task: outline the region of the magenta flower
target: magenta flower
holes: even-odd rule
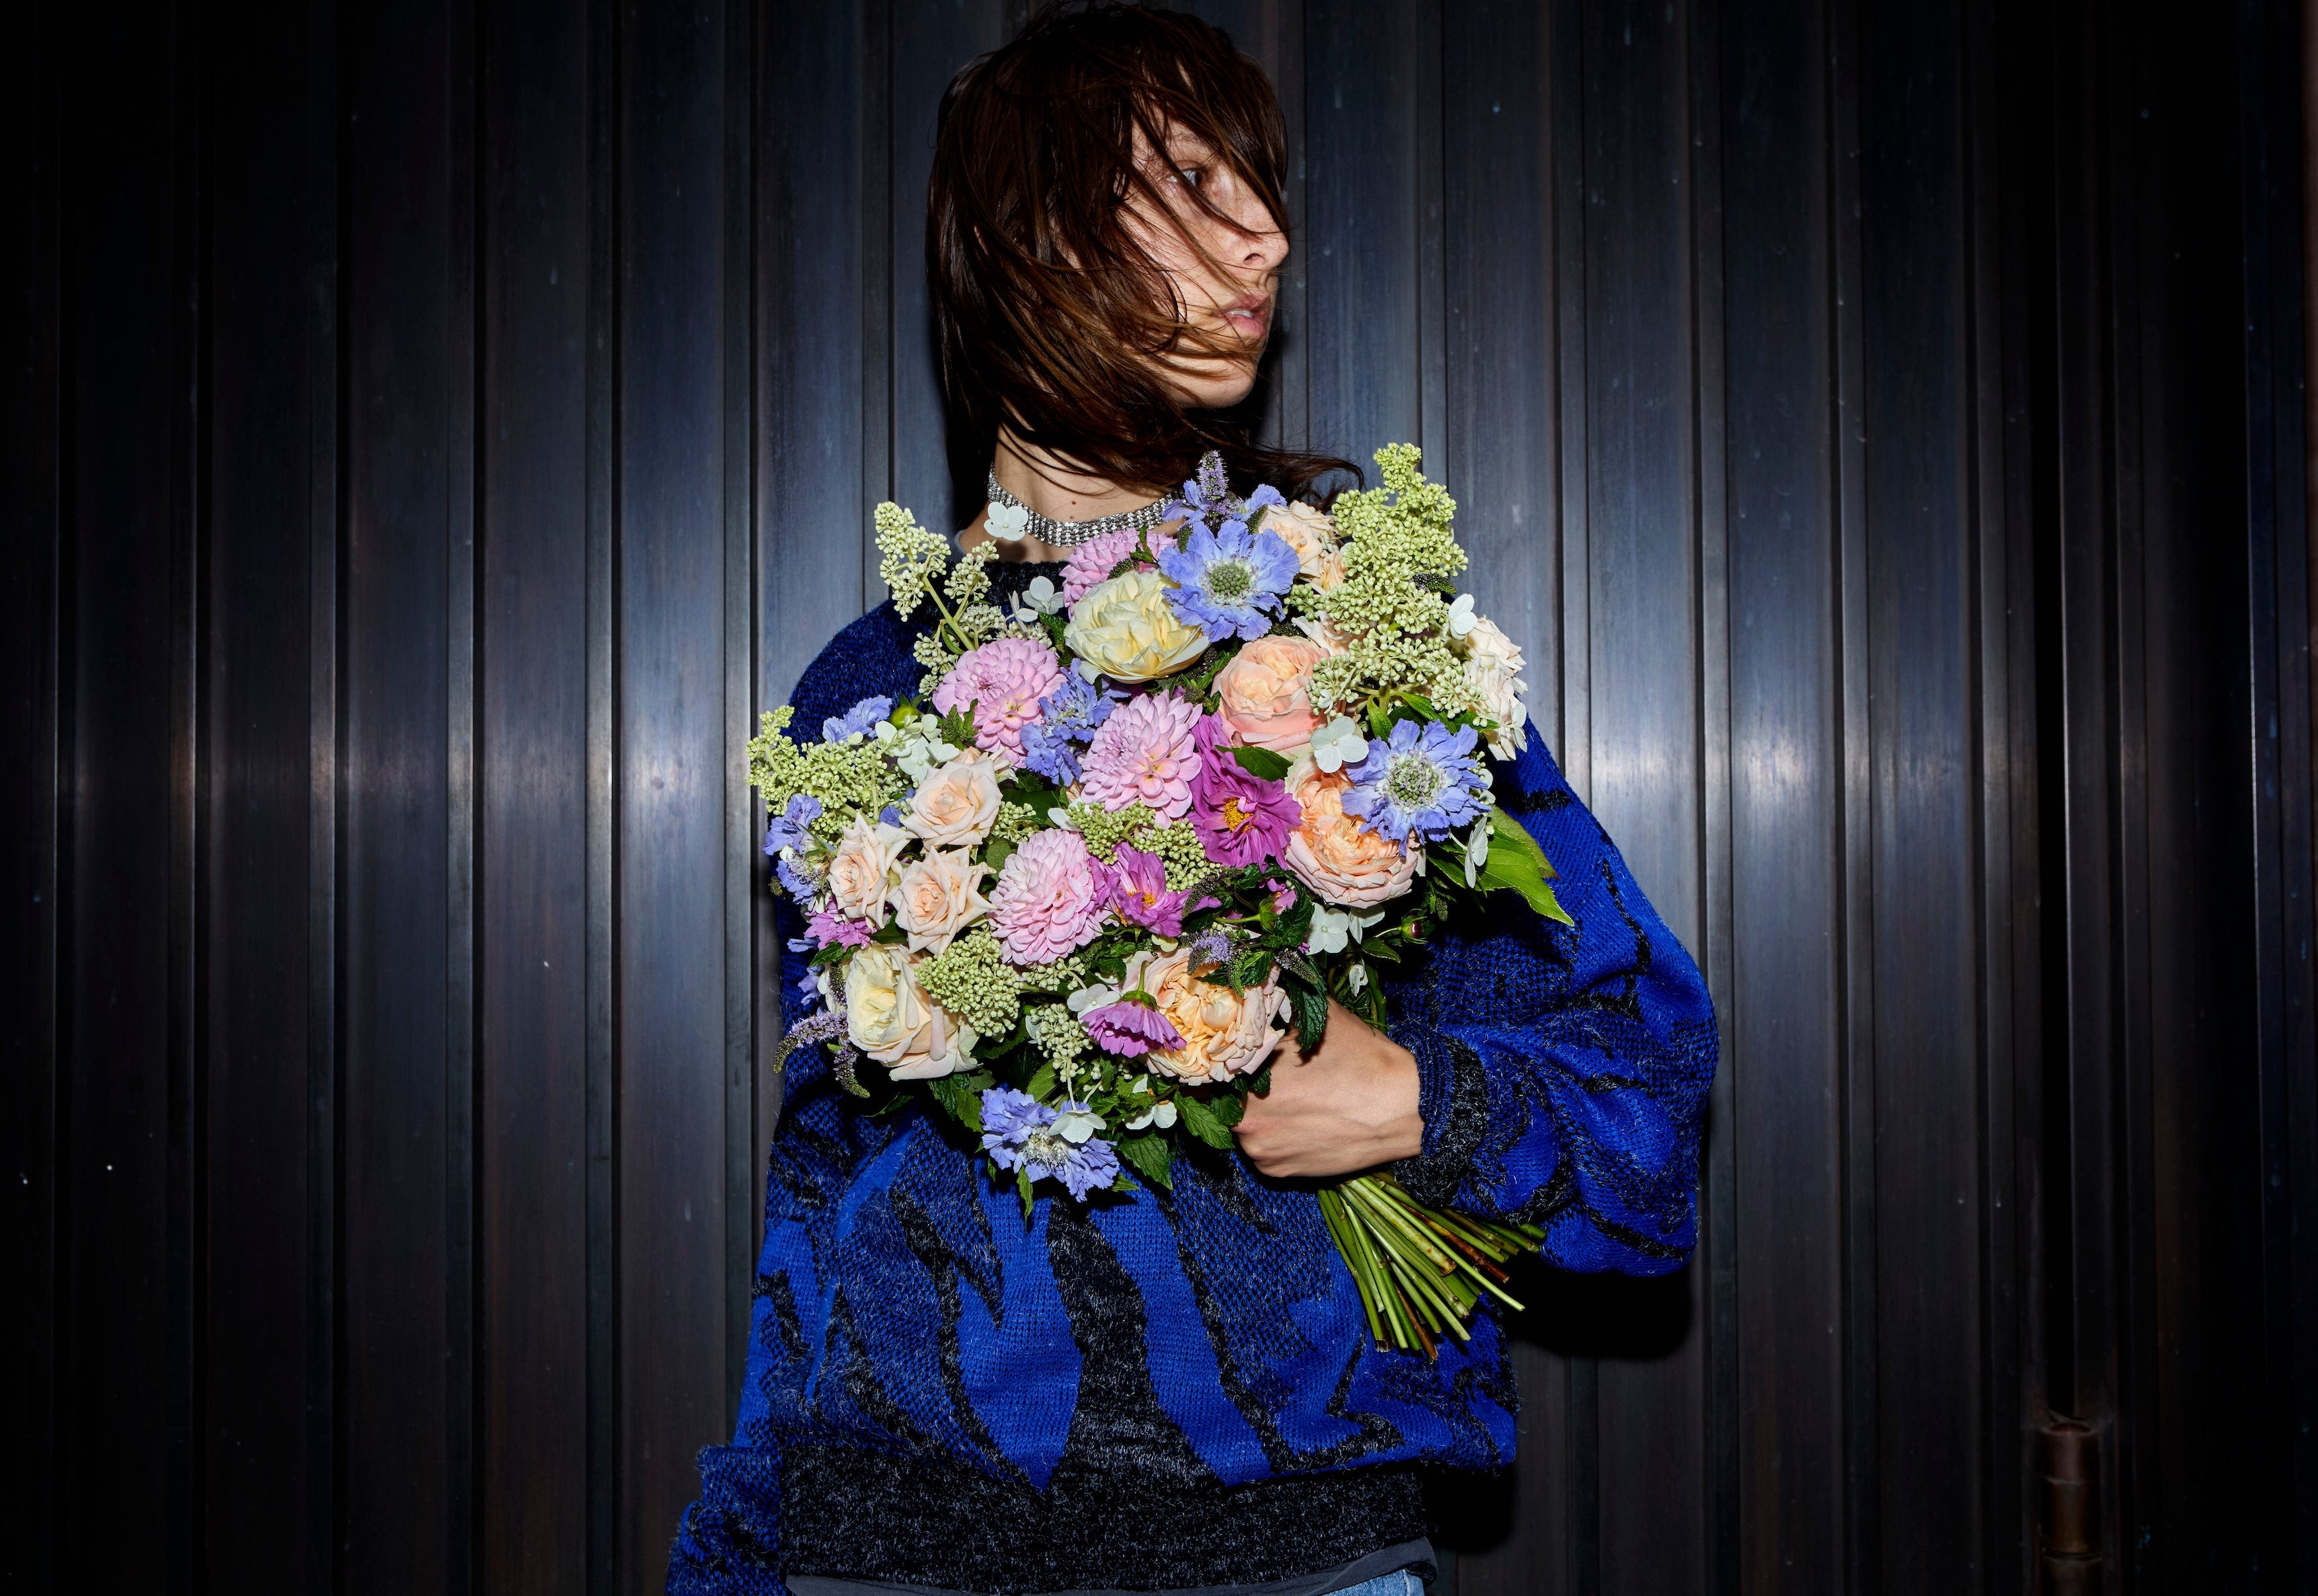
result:
[[[1118,563],[1137,551],[1142,534],[1130,527],[1093,538],[1077,547],[1063,572],[1063,593],[1066,602],[1074,604],[1093,587],[1109,579]]]
[[[806,936],[822,948],[832,946],[862,946],[870,940],[870,928],[863,923],[838,915],[828,908],[814,910],[806,925]]]
[[[1020,764],[1022,757],[1021,728],[1042,720],[1041,699],[1063,685],[1062,667],[1051,646],[1029,638],[1001,638],[966,653],[937,686],[931,701],[935,710],[945,714],[971,704],[977,748],[994,753],[1009,769]]]
[[[1036,832],[1010,856],[989,898],[991,926],[1006,960],[1016,964],[1038,964],[1056,960],[1096,937],[1111,894],[1111,871],[1090,853],[1083,838],[1074,832],[1053,829]]]
[[[1083,796],[1113,811],[1133,806],[1149,807],[1163,821],[1180,820],[1192,807],[1191,785],[1201,767],[1197,731],[1202,717],[1198,704],[1175,693],[1151,693],[1128,699],[1110,714],[1095,732],[1081,762]]]
[[[1200,727],[1201,768],[1193,784],[1192,823],[1211,858],[1229,866],[1244,866],[1279,856],[1301,822],[1302,808],[1280,782],[1262,779],[1244,768],[1219,742],[1212,716]]]
[[[1274,878],[1267,877],[1264,883],[1266,889],[1272,893],[1272,906],[1276,913],[1284,914],[1293,908],[1297,899],[1296,889],[1291,883]]]
[[[1115,851],[1118,863],[1112,873],[1110,904],[1127,922],[1166,937],[1180,936],[1188,892],[1167,890],[1163,863],[1159,857],[1121,843]]]
[[[1130,998],[1092,1010],[1083,1017],[1083,1023],[1092,1038],[1107,1052],[1118,1056],[1139,1056],[1151,1052],[1175,1052],[1184,1045],[1183,1038],[1168,1018],[1156,1009]]]

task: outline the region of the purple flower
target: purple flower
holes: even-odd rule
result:
[[[1161,571],[1178,586],[1165,594],[1170,607],[1187,623],[1198,626],[1212,644],[1234,636],[1250,641],[1265,635],[1281,607],[1281,598],[1301,571],[1298,557],[1285,541],[1271,532],[1251,533],[1244,522],[1232,518],[1212,532],[1203,525],[1195,526],[1179,549],[1163,550],[1156,558]]]
[[[808,901],[819,892],[821,883],[817,877],[801,869],[786,856],[776,858],[776,873],[784,889],[801,903]]]
[[[1243,866],[1278,857],[1301,824],[1301,806],[1280,781],[1259,778],[1241,766],[1226,747],[1218,746],[1212,716],[1201,727],[1202,767],[1193,785],[1192,823],[1210,857],[1226,865]]]
[[[825,743],[841,742],[849,736],[870,734],[877,723],[885,720],[894,706],[891,696],[870,696],[858,701],[840,716],[824,719],[822,735]]]
[[[1406,843],[1412,834],[1435,841],[1468,826],[1485,812],[1490,781],[1474,754],[1479,734],[1469,725],[1452,731],[1438,722],[1396,722],[1388,739],[1370,741],[1368,757],[1345,770],[1353,784],[1342,796],[1343,811],[1359,819],[1369,829],[1394,842]]]
[[[1073,671],[1065,674],[1063,684],[1041,700],[1043,724],[1059,733],[1082,743],[1089,740],[1115,708],[1120,695],[1101,690]]]
[[[1181,1035],[1166,1017],[1152,1007],[1130,998],[1090,1010],[1081,1020],[1092,1038],[1107,1052],[1119,1056],[1140,1056],[1152,1051],[1174,1052],[1185,1045]]]
[[[1195,968],[1225,965],[1231,958],[1231,941],[1221,926],[1214,926],[1204,931],[1188,944],[1189,954]]]
[[[775,856],[783,848],[801,848],[805,841],[807,826],[823,813],[823,807],[820,801],[807,794],[798,794],[792,796],[782,814],[773,818],[767,829],[763,851],[768,856]]]
[[[1074,744],[1065,732],[1047,724],[1029,724],[1020,729],[1023,767],[1061,787],[1079,780],[1081,772]]]
[[[843,918],[827,908],[814,910],[808,920],[806,938],[816,947],[825,947],[834,945],[849,946],[865,946],[870,939],[870,928],[859,922]],[[791,947],[798,947],[799,942],[792,942]]]
[[[1058,1111],[1014,1089],[1002,1086],[985,1089],[982,1095],[983,1149],[998,1167],[1010,1171],[1026,1168],[1031,1178],[1060,1179],[1076,1200],[1083,1202],[1089,1191],[1110,1187],[1120,1171],[1113,1144],[1091,1134],[1095,1121],[1088,1104],[1066,1101]]]
[[[888,804],[882,809],[879,817],[881,823],[893,826],[901,826],[903,822],[903,814],[902,810],[895,805]]]
[[[1163,860],[1123,843],[1115,849],[1111,906],[1125,921],[1163,936],[1172,937],[1181,935],[1182,916],[1187,910],[1187,892],[1167,891]]]

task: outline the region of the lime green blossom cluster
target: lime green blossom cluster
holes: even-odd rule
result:
[[[933,596],[933,583],[948,563],[948,540],[918,525],[912,512],[890,501],[878,504],[872,516],[876,529],[876,542],[880,551],[879,577],[891,592],[897,614],[906,620],[921,602]]]
[[[1011,1029],[1019,1014],[1021,976],[1003,961],[1002,950],[986,926],[975,926],[954,940],[947,950],[924,961],[915,971],[920,984],[930,998],[985,1037],[1002,1036]]]
[[[1066,811],[1068,826],[1081,834],[1091,852],[1108,865],[1115,862],[1115,849],[1120,842],[1133,838],[1155,819],[1151,811],[1140,806],[1109,811],[1098,804],[1079,801],[1069,803]]]
[[[993,825],[992,836],[1007,842],[1019,843],[1028,838],[1042,828],[1038,812],[1029,805],[1009,800],[1002,802]]]
[[[927,695],[962,654],[1001,633],[1006,622],[997,607],[986,602],[991,585],[987,567],[997,551],[993,542],[962,554],[953,567],[948,540],[920,526],[909,510],[889,501],[877,506],[874,516],[881,558],[878,574],[891,592],[897,614],[906,620],[922,603],[930,602],[939,613],[934,625],[913,642],[913,658],[927,669],[918,691]]]
[[[1185,820],[1165,826],[1149,828],[1136,840],[1136,847],[1162,859],[1163,865],[1169,892],[1185,891],[1222,867],[1209,856],[1197,829]]]
[[[1045,1054],[1066,1086],[1074,1083],[1080,1072],[1080,1062],[1091,1049],[1092,1040],[1080,1019],[1063,1003],[1032,1005],[1024,1014],[1025,1027],[1031,1042]]]
[[[1469,561],[1451,532],[1456,504],[1442,487],[1424,478],[1418,469],[1420,452],[1413,445],[1395,444],[1375,454],[1382,482],[1379,489],[1341,494],[1332,509],[1342,539],[1345,581],[1326,593],[1299,583],[1289,598],[1298,612],[1323,619],[1346,645],[1346,652],[1318,663],[1310,694],[1315,707],[1325,712],[1353,708],[1380,694],[1408,689],[1422,693],[1446,712],[1479,713],[1482,707],[1449,640],[1449,605],[1434,586],[1464,571]]]
[[[802,793],[821,801],[823,813],[808,828],[811,835],[825,845],[833,845],[853,812],[875,814],[901,795],[903,789],[879,743],[865,740],[839,744],[816,742],[800,745],[784,734],[794,712],[786,705],[761,715],[759,733],[749,741],[750,784],[762,793],[773,811],[784,811],[792,796]]]

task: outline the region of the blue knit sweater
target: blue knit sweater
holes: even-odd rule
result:
[[[1256,1177],[1235,1154],[1179,1163],[1173,1188],[1074,1202],[1041,1194],[1027,1226],[1015,1192],[981,1177],[970,1140],[915,1104],[880,1115],[837,1087],[821,1048],[793,1055],[770,1169],[747,1377],[734,1444],[701,1454],[702,1498],[686,1513],[671,1558],[670,1592],[780,1593],[784,1573],[841,1575],[963,1591],[1168,1590],[1279,1580],[1334,1566],[1425,1533],[1416,1466],[1500,1467],[1514,1453],[1517,1395],[1487,1299],[1467,1344],[1443,1343],[1438,1359],[1377,1349],[1308,1185]],[[1544,923],[1510,893],[1491,896],[1492,913],[1442,937],[1389,988],[1392,1036],[1416,1058],[1424,1150],[1394,1170],[1421,1200],[1541,1225],[1546,1260],[1567,1269],[1655,1275],[1680,1268],[1694,1242],[1700,1119],[1718,1052],[1713,1016],[1702,977],[1533,733],[1527,752],[1496,772],[1498,797],[1545,848],[1575,928]],[[912,631],[885,605],[843,630],[804,676],[793,701],[804,736],[866,695],[913,692]],[[800,928],[785,901],[784,938]]]

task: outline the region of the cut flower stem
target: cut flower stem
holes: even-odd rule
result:
[[[1369,1174],[1323,1189],[1317,1194],[1323,1218],[1359,1290],[1370,1334],[1380,1348],[1437,1356],[1440,1338],[1470,1339],[1467,1324],[1485,1291],[1516,1311],[1523,1305],[1503,1288],[1505,1261],[1542,1243],[1545,1233],[1535,1225],[1480,1219],[1421,1204],[1388,1175]]]

